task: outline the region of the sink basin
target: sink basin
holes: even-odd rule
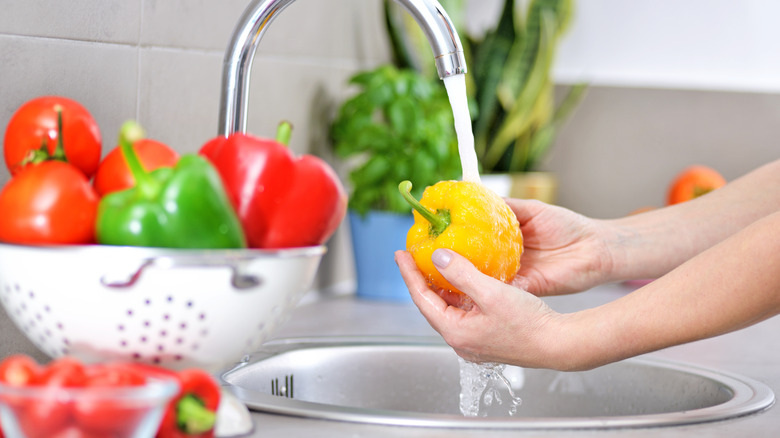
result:
[[[682,425],[734,418],[765,410],[774,403],[774,394],[766,385],[746,377],[677,363],[646,358],[631,359],[583,372],[564,372],[506,367],[505,375],[522,402],[513,417],[463,417],[459,410],[459,363],[453,350],[438,339],[422,338],[349,338],[284,339],[265,344],[263,348],[220,376],[224,384],[251,409],[271,413],[342,421],[403,426],[491,429],[593,429]]]

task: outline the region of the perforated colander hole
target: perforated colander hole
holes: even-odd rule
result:
[[[205,326],[208,319],[208,312],[198,306],[198,302],[187,297],[180,299],[171,294],[160,296],[142,296],[137,298],[136,305],[126,307],[124,311],[125,320],[115,326],[117,331],[123,333],[115,340],[124,351],[132,351],[140,356],[140,360],[150,362],[157,358],[163,362],[174,360],[175,355],[185,359],[189,355],[185,352],[198,350],[203,342],[199,340],[208,336],[210,331]]]

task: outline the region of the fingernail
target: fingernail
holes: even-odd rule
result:
[[[432,261],[436,267],[441,268],[446,268],[449,264],[451,262],[452,256],[450,252],[446,250],[442,249],[436,249],[432,254]]]

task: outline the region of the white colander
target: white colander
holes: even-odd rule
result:
[[[71,355],[88,362],[118,359],[149,362],[177,369],[194,366],[214,371],[238,360],[245,354],[258,348],[286,318],[310,286],[325,250],[323,246],[270,251],[258,250],[184,250],[105,246],[101,245],[40,247],[0,244],[0,301],[13,321],[37,347],[52,357]]]

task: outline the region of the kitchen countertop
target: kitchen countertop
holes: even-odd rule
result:
[[[573,436],[650,437],[684,437],[695,436],[718,437],[753,437],[776,436],[780,427],[780,407],[774,406],[763,412],[731,420],[677,427],[583,431],[460,430],[371,425],[294,417],[252,412],[255,428],[252,437],[281,436],[353,437],[489,437],[520,436],[526,437]],[[413,304],[377,302],[350,297],[327,298],[298,307],[276,334],[275,338],[317,336],[366,335],[428,336],[437,335]],[[776,394],[780,393],[780,317],[776,317],[741,331],[656,352],[647,356],[667,359],[740,374],[767,384]],[[614,284],[602,286],[580,294],[545,299],[551,307],[560,312],[570,312],[608,302],[630,292],[630,287]]]

